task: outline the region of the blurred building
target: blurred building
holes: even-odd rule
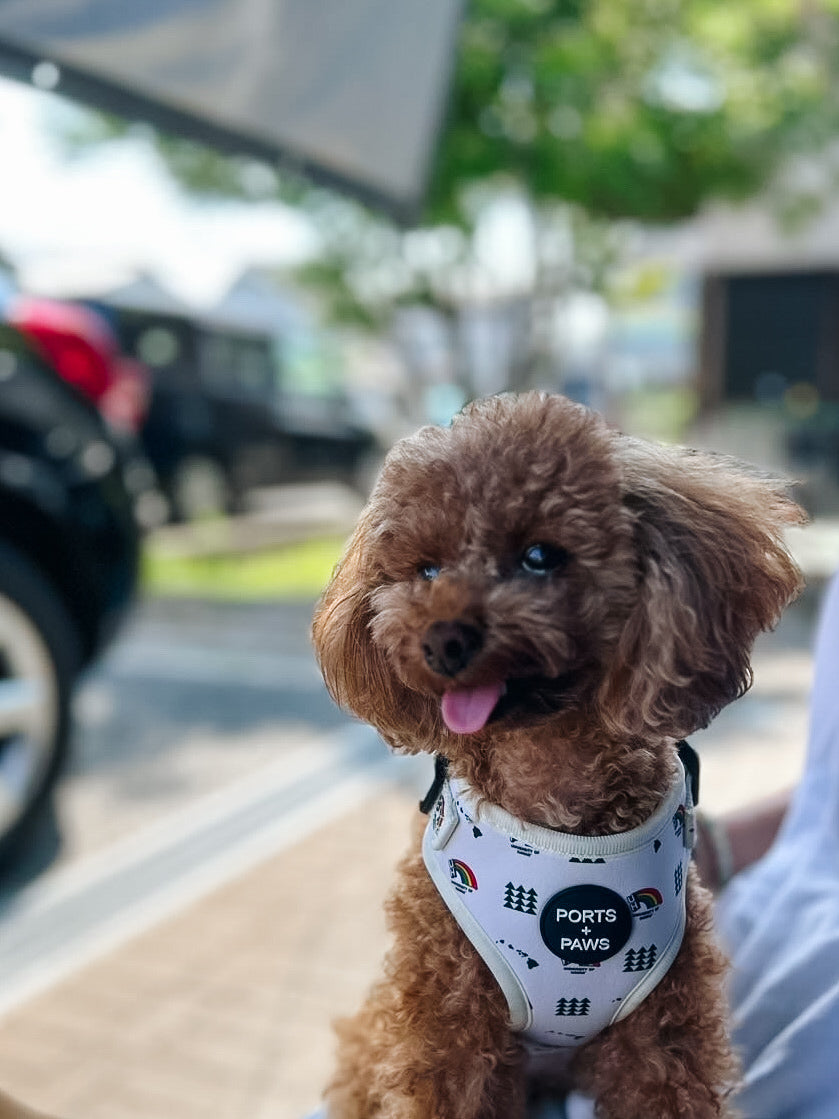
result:
[[[802,499],[816,512],[832,512],[839,508],[839,205],[827,205],[807,220],[785,228],[766,201],[739,208],[719,207],[659,239],[658,247],[681,259],[682,267],[698,280],[695,386],[697,390],[700,417],[696,430],[701,441],[803,479]]]

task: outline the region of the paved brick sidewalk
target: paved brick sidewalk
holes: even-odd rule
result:
[[[376,804],[374,822],[368,803],[263,865],[15,1011],[0,1024],[0,1084],[26,1101],[73,1119],[300,1119],[314,1106],[331,1063],[331,1018],[356,1007],[380,959],[384,937],[381,904],[400,852],[405,848],[416,799],[404,792],[388,791]]]
[[[377,970],[385,942],[381,906],[397,860],[405,847],[417,800],[411,792],[388,788],[379,800],[361,804],[338,822],[329,825],[10,1013],[0,1024],[0,1084],[32,1104],[73,1119],[300,1119],[315,1105],[332,1061],[331,1019],[354,1008]],[[800,770],[806,731],[806,703],[811,667],[809,655],[799,647],[779,650],[770,645],[758,658],[755,689],[694,740],[704,757],[704,803],[712,809],[728,808],[794,782]]]

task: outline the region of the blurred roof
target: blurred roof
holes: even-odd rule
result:
[[[839,269],[839,203],[830,202],[807,218],[786,226],[780,221],[769,201],[762,199],[750,204],[739,206],[721,204],[710,208],[692,220],[666,228],[646,229],[640,231],[631,253],[636,259],[648,256],[670,259],[680,268],[696,272],[733,272],[814,271],[824,269]]]
[[[224,296],[208,313],[213,320],[227,325],[279,334],[284,334],[307,325],[311,319],[298,300],[283,291],[269,273],[262,268],[248,268],[239,276]]]
[[[120,308],[173,314],[194,314],[194,309],[165,288],[155,277],[143,272],[138,272],[134,278],[111,288],[106,286],[101,289],[75,293],[77,298],[98,299]]]
[[[325,6],[306,0],[159,0],[152,3],[116,3],[106,0],[5,0],[0,5],[0,72],[133,119],[149,120],[167,132],[188,136],[235,154],[255,156],[346,190],[409,220],[418,215],[447,100],[462,0],[362,0]]]
[[[831,203],[808,221],[802,221],[789,229],[784,229],[768,207],[753,206],[722,210],[708,215],[698,224],[704,243],[704,264],[707,271],[743,271],[813,270],[821,268],[839,268],[839,205]]]

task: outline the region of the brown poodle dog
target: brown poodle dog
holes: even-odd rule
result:
[[[336,701],[374,726],[395,750],[446,758],[449,776],[428,822],[420,817],[415,848],[405,860],[388,911],[395,940],[380,980],[357,1017],[339,1024],[339,1065],[327,1094],[330,1119],[521,1119],[533,1086],[578,1087],[594,1096],[601,1119],[708,1119],[726,1114],[736,1070],[727,1035],[723,960],[712,936],[710,902],[692,867],[668,864],[669,892],[679,895],[682,925],[668,942],[670,967],[642,992],[610,998],[609,1021],[592,1039],[580,1025],[592,1004],[573,984],[601,981],[608,960],[624,962],[623,973],[647,969],[664,944],[622,950],[638,929],[642,941],[667,890],[627,878],[622,890],[599,876],[630,834],[653,839],[649,859],[677,836],[689,853],[691,799],[675,743],[707,722],[751,685],[750,649],[800,589],[800,574],[783,545],[783,528],[804,518],[777,483],[727,459],[648,444],[612,431],[597,415],[559,396],[534,393],[490,398],[469,406],[448,429],[427,427],[394,448],[314,618],[314,640],[325,680]],[[519,880],[500,870],[498,904],[517,929],[515,942],[487,932],[468,937],[454,913],[478,900],[487,872],[451,858],[452,896],[428,872],[447,856],[451,827],[466,853],[502,832],[506,821]],[[549,900],[526,877],[551,859],[574,873]],[[534,1035],[534,1005],[544,1000],[549,1018]],[[535,978],[510,979],[514,965]]]

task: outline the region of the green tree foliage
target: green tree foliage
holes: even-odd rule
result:
[[[471,0],[463,27],[450,124],[445,136],[429,206],[432,218],[460,219],[464,186],[504,174],[536,200],[565,199],[603,217],[667,221],[692,215],[710,197],[745,198],[759,190],[781,161],[798,152],[810,152],[832,141],[839,123],[837,80],[839,53],[839,5],[833,0],[809,3],[795,0]]]
[[[324,294],[336,318],[370,326],[381,325],[401,302],[427,302],[451,315],[460,297],[457,280],[475,260],[474,227],[488,199],[507,191],[524,201],[532,218],[534,324],[532,344],[538,367],[551,300],[572,285],[595,286],[610,260],[610,230],[616,218],[665,223],[693,215],[709,199],[745,199],[763,189],[777,171],[796,156],[826,151],[839,131],[839,0],[469,0],[465,7],[448,116],[423,217],[423,230],[400,231],[359,205],[263,169],[257,174],[251,161],[227,159],[189,142],[158,136],[156,148],[177,181],[192,193],[243,197],[274,196],[295,202],[310,214],[322,240],[323,252],[300,272],[300,278]],[[807,213],[818,199],[786,198],[792,212]],[[522,378],[535,362],[524,355]]]

